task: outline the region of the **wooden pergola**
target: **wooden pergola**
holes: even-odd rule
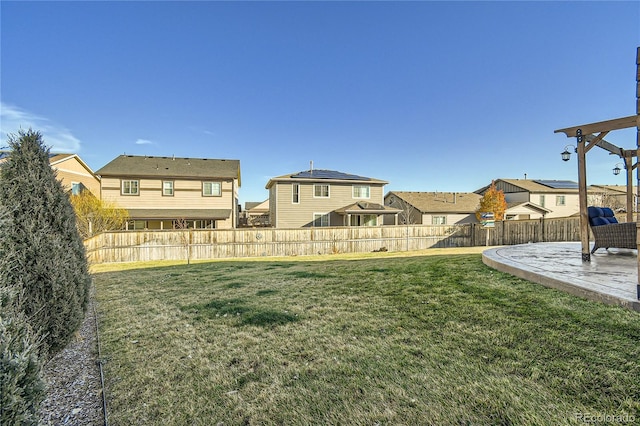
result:
[[[555,133],[564,133],[568,137],[575,137],[577,142],[579,198],[580,220],[580,230],[583,262],[590,262],[589,235],[589,226],[587,204],[586,159],[586,153],[595,146],[599,147],[613,154],[617,155],[624,160],[625,167],[627,174],[627,191],[626,195],[627,213],[627,221],[633,222],[633,184],[632,173],[637,167],[637,163],[633,165],[633,159],[638,157],[640,153],[640,47],[638,47],[636,57],[637,74],[636,79],[636,114],[626,117],[586,124],[555,130]],[[632,149],[626,149],[620,148],[608,142],[604,138],[610,131],[636,127],[637,131],[636,142],[636,147]],[[638,259],[638,277],[637,295],[640,300],[640,249]],[[638,197],[640,197],[640,183],[637,187]],[[640,173],[637,173],[638,184],[640,182]],[[640,248],[640,240],[637,244]]]

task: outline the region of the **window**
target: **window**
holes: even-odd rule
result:
[[[329,196],[329,185],[327,184],[315,184],[314,187],[314,197],[328,198]]]
[[[174,194],[174,182],[172,181],[163,181],[163,190],[162,194],[165,196],[173,196]]]
[[[126,227],[127,230],[143,230],[147,228],[147,222],[144,220],[131,220],[127,222]]]
[[[77,182],[72,182],[71,189],[72,196],[73,195],[80,195],[82,188],[82,184]]]
[[[350,226],[377,226],[377,215],[352,215],[350,219]]]
[[[122,182],[121,191],[122,195],[139,195],[139,181],[137,180],[123,180]]]
[[[545,197],[544,195],[540,195],[540,205],[541,207],[545,207]]]
[[[219,182],[203,182],[203,195],[206,196],[221,196],[221,183]]]
[[[292,187],[292,203],[295,204],[299,204],[299,184],[293,184]]]
[[[326,227],[330,226],[329,218],[329,214],[319,213],[314,213],[314,217],[313,226],[316,227]]]
[[[362,198],[369,199],[370,197],[370,186],[366,185],[354,185],[353,188],[353,198]]]
[[[446,225],[446,216],[432,216],[432,225]]]
[[[565,206],[566,204],[565,196],[563,195],[558,195],[560,196],[556,196],[556,206]]]

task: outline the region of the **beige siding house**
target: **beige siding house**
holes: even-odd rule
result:
[[[385,195],[385,205],[402,210],[398,216],[398,224],[448,225],[470,223],[477,222],[475,215],[481,196],[474,193],[446,192],[420,192],[394,191]]]
[[[238,190],[241,184],[239,160],[164,157],[121,155],[96,172],[101,178],[100,194],[103,200],[112,202],[128,211],[131,219],[126,229],[169,229],[186,227],[198,229],[235,228],[238,222]]]
[[[278,228],[320,227],[329,226],[375,226],[383,224],[383,217],[387,215],[396,216],[399,210],[391,207],[385,207],[383,199],[383,189],[386,181],[329,170],[310,170],[271,178],[265,188],[269,190],[269,213],[271,225]]]
[[[244,226],[249,226],[253,227],[258,226],[270,226],[269,215],[269,199],[261,202],[245,202],[245,210],[241,214],[241,221]]]
[[[497,190],[503,190],[508,207],[504,218],[509,220],[565,217],[571,216],[579,212],[578,195],[578,184],[572,181],[558,180],[501,179],[496,179],[495,183]],[[490,184],[474,192],[482,196],[490,186]]]
[[[100,180],[86,163],[76,154],[51,154],[49,159],[52,169],[56,171],[58,180],[62,183],[66,190],[72,192],[75,196],[81,191],[85,189],[90,191],[93,195],[99,198],[100,194]]]

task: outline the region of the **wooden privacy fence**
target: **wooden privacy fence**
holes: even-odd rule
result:
[[[425,225],[281,229],[269,228],[214,230],[180,230],[128,231],[105,232],[85,241],[89,262],[94,263],[127,262],[161,260],[201,260],[219,258],[273,256],[287,256],[382,251],[405,251],[441,247],[465,247],[491,245],[508,245],[548,241],[579,241],[579,218],[574,218],[496,222],[494,228],[484,228],[479,224],[453,225]]]

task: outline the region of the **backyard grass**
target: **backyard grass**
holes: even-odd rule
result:
[[[629,424],[640,421],[640,314],[623,309],[583,300],[493,270],[483,265],[479,254],[404,257],[381,256],[329,261],[295,260],[225,261],[95,273],[110,425],[149,424],[192,425],[280,424],[535,425],[584,424],[585,419],[614,419]]]

